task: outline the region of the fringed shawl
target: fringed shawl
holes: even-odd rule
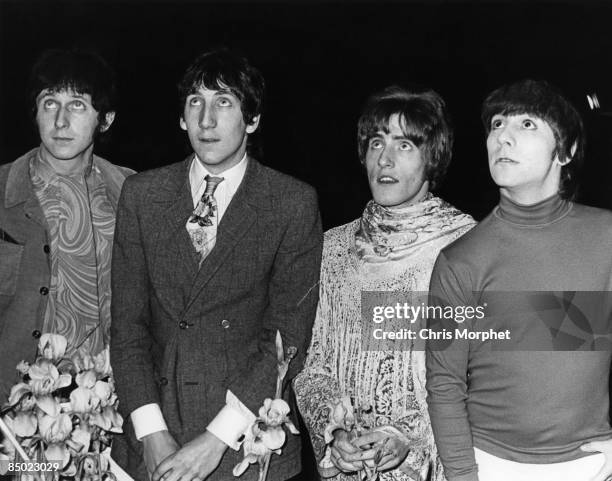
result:
[[[329,411],[328,404],[341,396],[350,395],[356,405],[373,406],[377,425],[392,424],[399,426],[418,441],[400,468],[381,475],[381,480],[421,481],[429,471],[432,481],[443,481],[444,477],[433,439],[425,401],[425,355],[423,350],[399,351],[362,351],[361,332],[361,291],[428,291],[431,272],[439,251],[475,225],[473,219],[436,197],[428,196],[424,201],[401,210],[386,209],[372,202],[367,205],[362,218],[326,232],[324,246],[320,286],[320,300],[305,368],[295,381],[295,388],[301,413],[309,429],[317,461],[324,455],[323,431],[328,421]],[[338,474],[334,480],[358,480],[356,475]]]

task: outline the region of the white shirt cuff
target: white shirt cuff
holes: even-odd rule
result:
[[[257,417],[232,393],[229,389],[226,394],[226,404],[209,424],[206,429],[234,450],[239,450],[242,442],[241,438]]]
[[[131,420],[133,425],[136,437],[140,441],[144,437],[150,434],[168,429],[159,406],[157,403],[151,403],[142,406],[134,410],[130,415]]]

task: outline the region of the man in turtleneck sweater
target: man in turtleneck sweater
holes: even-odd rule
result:
[[[584,139],[582,120],[573,106],[546,82],[526,80],[493,91],[484,102],[482,117],[488,135],[487,144],[490,173],[500,189],[500,204],[479,225],[442,251],[437,260],[431,279],[430,294],[433,303],[455,306],[471,305],[474,291],[482,296],[495,291],[612,291],[612,213],[571,202],[573,174],[582,159]],[[604,481],[612,472],[612,431],[610,427],[608,382],[611,357],[610,350],[584,352],[529,350],[492,351],[480,341],[466,341],[445,349],[430,341],[427,351],[427,384],[429,409],[435,437],[449,481]],[[536,313],[506,314],[506,320],[520,329],[523,339],[533,338],[541,327]],[[496,318],[484,318],[480,329],[496,327]]]

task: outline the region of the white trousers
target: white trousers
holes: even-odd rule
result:
[[[589,481],[599,470],[606,460],[602,453],[593,454],[576,460],[549,464],[534,464],[520,463],[503,459],[485,452],[477,448],[474,448],[476,460],[478,467],[478,481]]]

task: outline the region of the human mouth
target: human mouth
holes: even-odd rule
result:
[[[200,142],[205,143],[213,143],[218,142],[221,140],[217,138],[199,138]]]
[[[505,163],[509,164],[518,163],[518,162],[510,158],[506,157],[498,157],[495,161],[496,165],[498,163]]]
[[[62,137],[53,137],[53,140],[57,142],[69,142],[73,140],[72,138]]]
[[[377,178],[377,182],[381,184],[392,184],[397,183],[400,181],[394,177],[387,175],[382,175]]]

